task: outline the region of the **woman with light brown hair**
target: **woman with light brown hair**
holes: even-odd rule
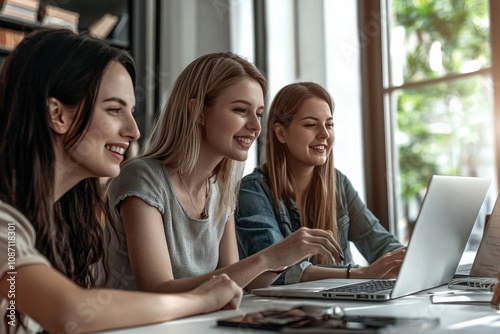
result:
[[[233,215],[238,185],[249,149],[261,132],[260,119],[263,113],[267,86],[266,79],[252,63],[230,52],[203,55],[188,65],[175,82],[166,105],[153,130],[144,153],[124,164],[121,175],[111,181],[108,191],[108,198],[113,217],[112,222],[116,230],[109,229],[110,242],[107,266],[112,277],[107,286],[123,289],[157,292],[176,292],[189,290],[203,282],[214,274],[225,273],[241,287],[249,289],[268,286],[279,276],[278,272],[312,255],[320,254],[331,263],[338,262],[340,250],[331,233],[325,230],[302,228],[285,240],[239,262]],[[289,252],[290,247],[294,247],[295,252]]]
[[[344,264],[333,266],[324,266],[325,262],[321,257],[307,259],[289,268],[276,283],[287,284],[327,278],[393,278],[398,274],[405,250],[395,237],[386,231],[361,200],[346,176],[334,168],[333,146],[334,142],[334,124],[333,117],[334,103],[327,91],[318,84],[307,82],[289,84],[278,92],[271,105],[267,124],[266,151],[266,163],[243,179],[239,193],[238,206],[235,214],[240,258],[246,258],[286,238],[296,230],[305,227],[330,231],[343,249]],[[371,265],[364,267],[358,267],[353,263],[348,241],[353,242]]]

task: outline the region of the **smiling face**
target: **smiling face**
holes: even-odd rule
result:
[[[310,168],[324,164],[331,152],[334,140],[334,126],[332,112],[327,102],[317,97],[313,97],[305,100],[295,114],[289,125],[285,128],[277,122],[274,126],[275,133],[279,141],[286,146],[287,163],[293,168]]]
[[[77,162],[81,172],[81,177],[116,177],[120,171],[120,163],[124,160],[123,156],[132,140],[137,140],[140,136],[138,128],[133,115],[135,108],[135,98],[133,84],[129,74],[123,66],[116,62],[112,62],[105,71],[101,81],[89,126],[87,131],[81,140],[71,153],[72,160]]]
[[[211,152],[217,160],[225,157],[234,160],[241,161],[245,161],[248,155],[248,151],[252,144],[259,135],[261,131],[260,120],[264,111],[264,97],[262,88],[256,80],[249,78],[244,78],[236,84],[228,87],[216,98],[213,105],[204,108],[205,137],[201,149],[206,153]]]

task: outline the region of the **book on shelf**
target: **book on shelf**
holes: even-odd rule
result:
[[[4,28],[0,28],[0,47],[6,49],[11,50],[15,48],[21,41],[24,37],[23,33],[19,31],[15,31],[10,29]]]
[[[71,11],[54,6],[48,5],[44,7],[43,13],[42,26],[59,26],[66,27],[70,29],[75,32],[79,31],[78,30],[79,18],[80,14],[76,12]]]
[[[39,7],[39,0],[0,0],[0,3],[4,5],[7,4],[15,5],[16,6],[25,8],[30,9],[34,11],[38,11]]]
[[[37,22],[38,20],[39,0],[3,0],[1,9],[0,10],[0,14],[28,22]]]
[[[107,38],[110,33],[118,22],[118,16],[110,14],[106,14],[99,19],[95,21],[89,26],[88,31],[89,34],[99,38]]]

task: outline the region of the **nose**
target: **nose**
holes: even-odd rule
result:
[[[260,134],[261,130],[260,118],[256,115],[258,114],[252,114],[252,116],[250,116],[250,120],[247,123],[247,129],[253,130],[253,131],[257,133],[257,137]]]
[[[129,115],[124,122],[124,124],[122,128],[122,135],[131,139],[132,140],[138,140],[140,136],[140,132],[138,128],[137,124],[133,116],[134,115]]]
[[[322,139],[327,139],[331,137],[331,135],[329,131],[325,126],[321,126],[320,132],[318,133],[318,137]]]

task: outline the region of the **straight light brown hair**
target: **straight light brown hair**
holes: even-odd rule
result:
[[[280,142],[275,134],[274,127],[276,123],[285,128],[290,124],[298,110],[306,100],[315,97],[325,101],[333,114],[334,108],[334,103],[328,92],[318,84],[310,82],[301,82],[285,86],[276,95],[270,107],[267,124],[266,141],[266,162],[263,166],[263,171],[267,175],[273,195],[277,203],[284,198],[289,198],[296,200],[294,176],[287,164],[286,155],[286,145]],[[310,185],[305,195],[305,210],[302,222],[307,227],[333,231],[334,239],[338,240],[338,231],[336,217],[336,184],[333,153],[333,149],[324,164],[314,168],[313,177]]]

